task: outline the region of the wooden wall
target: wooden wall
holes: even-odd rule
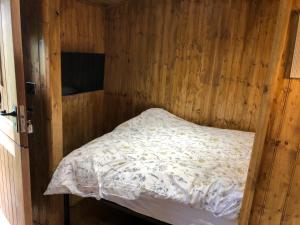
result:
[[[285,41],[285,50],[283,55],[275,92],[275,95],[272,100],[272,106],[268,132],[263,152],[262,160],[258,182],[256,189],[251,215],[250,225],[296,225],[300,224],[300,155],[300,79],[291,79],[287,77],[286,71],[288,71],[287,64],[287,60],[290,54],[293,54],[293,49],[289,49],[289,39],[297,25],[290,20],[290,26]],[[293,9],[295,11],[300,9],[299,5],[300,1],[296,0]]]
[[[21,158],[26,155],[24,153],[28,154],[28,149],[19,147],[0,131],[0,194],[0,225],[18,225],[26,223],[26,224],[31,225],[31,204],[25,201],[24,202],[24,198],[30,198],[30,189],[27,193],[30,183],[27,182],[31,179],[23,179],[22,175],[22,171]],[[29,167],[28,164],[26,164],[26,168],[28,171]],[[26,159],[29,161],[27,156]]]
[[[122,6],[107,9],[106,24],[106,46],[107,62],[105,86],[106,128],[111,129],[117,124],[151,106],[164,107],[178,115],[194,122],[216,126],[248,130],[256,130],[256,117],[262,92],[270,87],[264,87],[265,76],[269,67],[278,3],[286,1],[260,0],[229,1],[219,0],[161,0],[145,1],[132,0]],[[28,2],[23,0],[23,8],[27,9],[23,15],[24,20],[29,21],[22,27],[27,36],[24,47],[27,77],[37,82],[38,95],[29,98],[30,105],[34,107],[36,131],[30,142],[34,221],[42,224],[62,225],[61,215],[62,211],[59,199],[42,197],[42,193],[45,189],[50,175],[62,153],[58,144],[63,144],[59,140],[59,123],[63,121],[57,115],[60,110],[59,95],[54,93],[57,83],[53,83],[58,73],[57,40],[59,10],[58,1],[44,0],[42,5],[32,1]],[[300,197],[299,193],[300,167],[300,140],[299,136],[300,100],[300,81],[284,78],[285,64],[287,52],[285,52],[272,106],[271,114],[259,177],[250,218],[250,225],[300,225],[299,217]],[[30,16],[33,11],[38,13],[46,11],[48,16],[40,21]],[[56,62],[51,70],[44,68],[48,55]],[[45,45],[52,40],[50,47],[51,52],[44,53]],[[76,47],[77,42],[66,41]],[[52,122],[56,117],[58,124]],[[48,80],[51,73],[52,79]]]
[[[272,42],[275,18],[272,14],[277,5],[277,1],[246,0],[242,1],[207,0],[199,1],[188,0],[180,1],[175,0],[147,1],[131,0],[121,6],[107,9],[106,22],[106,54],[107,58],[105,82],[106,106],[106,119],[105,126],[106,130],[110,130],[118,124],[150,107],[162,107],[182,117],[194,122],[218,127],[222,127],[254,131],[256,126],[256,118],[264,83],[265,75],[269,65],[270,51]]]
[[[61,51],[72,52],[104,53],[104,22],[105,12],[101,5],[81,0],[61,0]],[[65,155],[93,139],[103,134],[103,127],[104,105],[103,100],[104,94],[102,90],[93,92],[63,97],[63,124],[64,146],[64,153]]]
[[[28,119],[31,119],[34,127],[34,133],[29,136],[31,184],[33,215],[33,221],[35,224],[48,225],[59,225],[63,224],[63,217],[64,213],[62,196],[43,196],[52,175],[63,155],[62,124],[61,90],[60,61],[60,56],[58,53],[60,50],[59,0],[21,0],[22,28],[25,80],[36,84],[36,95],[26,95],[26,100],[28,108],[32,112],[28,114]]]
[[[104,19],[105,13],[103,9],[100,4],[94,4],[87,1],[81,0],[61,0],[61,47],[62,51],[71,52],[77,52],[100,53],[104,53]]]
[[[300,225],[300,197],[299,193],[300,183],[300,80],[286,78],[286,63],[289,53],[288,42],[289,36],[285,37],[285,50],[278,77],[267,87],[265,80],[269,72],[278,72],[268,67],[282,55],[270,56],[276,42],[276,16],[280,7],[291,1],[223,1],[219,0],[207,1],[194,1],[190,0],[180,1],[142,1],[130,0],[127,4],[114,8],[107,9],[106,24],[106,47],[107,61],[105,86],[106,116],[105,126],[108,131],[121,122],[150,107],[156,106],[163,107],[180,116],[197,123],[236,129],[253,130],[257,127],[257,115],[263,93],[268,93],[270,88],[275,88],[275,94],[269,103],[271,115],[268,124],[267,138],[264,144],[258,182],[255,186],[255,194],[250,217],[250,225]],[[300,2],[296,0],[293,10],[300,10]],[[290,10],[279,12],[279,18],[284,19],[283,14],[289,14]],[[284,34],[284,27],[277,26],[279,35]]]
[[[93,92],[79,94],[68,96],[63,96],[63,111],[64,151],[64,155],[66,155],[75,149],[79,148],[84,144],[102,135],[103,131],[103,126],[104,112],[103,105],[104,95],[103,91],[97,91]]]
[[[63,112],[66,112],[62,106],[61,85],[60,51],[104,52],[103,35],[103,27],[101,23],[103,15],[103,11],[99,5],[93,4],[85,4],[79,1],[63,0],[25,0],[21,2],[24,61],[26,81],[34,82],[36,85],[36,95],[27,95],[27,99],[28,108],[32,111],[29,116],[33,123],[34,127],[34,133],[29,136],[30,159],[31,165],[31,181],[33,213],[33,217],[34,223],[44,225],[59,225],[63,224],[64,218],[63,200],[61,196],[44,196],[43,194],[57,165],[62,158],[63,154]],[[101,94],[94,93],[91,95],[96,95],[97,99],[101,98]],[[71,109],[77,113],[81,106],[79,104],[77,110]],[[101,105],[97,102],[97,106],[101,109]],[[95,129],[100,129],[96,125]],[[78,122],[74,119],[73,123]],[[67,131],[65,135],[69,135]]]

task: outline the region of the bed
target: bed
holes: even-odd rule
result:
[[[96,139],[74,151],[64,158],[57,168],[45,193],[46,195],[59,194],[72,194],[83,197],[89,197],[111,201],[141,214],[175,225],[236,225],[240,209],[254,137],[254,133],[200,126],[182,119],[162,109],[154,108],[142,113],[138,116],[120,125],[111,132]]]

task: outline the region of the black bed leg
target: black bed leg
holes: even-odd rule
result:
[[[70,214],[69,199],[69,195],[64,195],[64,225],[70,225]]]

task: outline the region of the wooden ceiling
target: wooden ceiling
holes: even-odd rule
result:
[[[100,4],[105,6],[109,6],[114,5],[127,1],[128,0],[85,0],[87,1]]]

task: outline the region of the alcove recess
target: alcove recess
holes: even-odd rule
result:
[[[92,4],[87,1],[65,0],[61,2],[61,17],[60,21],[61,29],[61,47],[62,81],[62,90],[63,94],[62,98],[63,124],[63,140],[64,156],[70,152],[86,143],[103,134],[103,105],[104,93],[103,89],[104,69],[105,56],[104,47],[104,8],[99,4]],[[71,85],[65,82],[65,80],[71,81]],[[94,76],[99,72],[99,77]],[[71,80],[72,76],[77,78]],[[64,72],[69,71],[67,75]],[[99,67],[95,67],[98,63]]]

